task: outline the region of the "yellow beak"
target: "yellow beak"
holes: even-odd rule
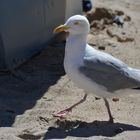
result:
[[[67,31],[70,27],[65,25],[61,25],[57,27],[53,30],[53,33],[59,33],[60,32]]]

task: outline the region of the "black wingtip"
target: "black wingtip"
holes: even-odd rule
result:
[[[135,87],[137,88],[133,88],[131,89],[140,90],[140,87]]]

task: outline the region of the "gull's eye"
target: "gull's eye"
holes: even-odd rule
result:
[[[79,25],[81,23],[77,21],[78,22],[74,22],[74,25]]]

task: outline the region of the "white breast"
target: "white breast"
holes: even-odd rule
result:
[[[79,36],[78,34],[78,37],[72,36],[68,38],[66,45],[65,52],[64,65],[65,71],[69,77],[75,84],[77,86],[89,92],[91,92],[100,96],[108,95],[103,93],[106,92],[106,89],[103,87],[97,84],[93,81],[92,81],[84,75],[79,71],[79,67],[83,65],[83,59],[85,55],[86,45],[87,47],[86,41],[84,36]]]
[[[64,65],[65,71],[69,77],[74,83],[77,87],[81,88],[88,92],[104,97],[108,96],[109,93],[107,92],[105,88],[99,85],[92,81],[81,73],[80,73],[79,69],[80,65],[73,63],[67,63],[67,61],[64,61]]]

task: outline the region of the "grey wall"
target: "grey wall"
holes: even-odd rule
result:
[[[81,7],[82,5],[80,4],[82,0],[0,0],[0,55],[0,68],[6,68],[10,68],[14,67],[23,62],[36,53],[41,49],[42,49],[42,44],[44,43],[52,37],[52,32],[53,28],[61,23],[63,23],[70,15],[81,13]]]
[[[65,15],[65,19],[67,19],[71,16],[77,14],[81,14],[82,12],[82,0],[66,0],[66,8]]]
[[[38,45],[44,41],[45,29],[44,14],[43,3],[44,5],[43,0],[4,0],[0,1],[0,20],[3,22],[0,22],[1,30],[1,34],[3,41],[4,48],[5,54],[5,59],[7,67],[14,67],[14,65],[17,65],[28,58],[29,57],[38,49],[37,45]]]

